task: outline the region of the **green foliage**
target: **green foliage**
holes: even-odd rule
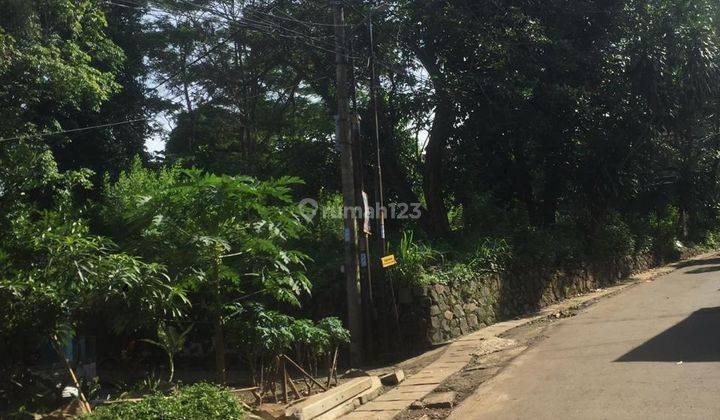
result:
[[[0,261],[0,350],[5,356],[0,363],[7,367],[11,380],[0,385],[0,398],[14,393],[4,386],[23,388],[27,385],[20,382],[28,377],[23,370],[23,364],[41,345],[50,342],[56,345],[83,328],[81,321],[94,315],[105,315],[117,331],[153,325],[156,319],[178,317],[188,306],[184,291],[172,284],[163,265],[146,262],[120,249],[108,238],[92,233],[88,222],[74,204],[74,190],[89,185],[86,171],[59,172],[50,154],[42,152],[26,166],[21,161],[18,170],[37,169],[43,176],[30,182],[11,177],[5,178],[7,196],[0,196],[3,200],[12,197],[13,201],[2,200],[7,217],[0,231],[3,246]],[[23,403],[22,397],[11,399],[12,406]],[[44,192],[38,199],[38,191]]]
[[[155,317],[173,317],[179,315],[187,301],[182,290],[171,285],[162,265],[146,263],[136,257],[119,251],[116,245],[108,239],[91,233],[87,222],[72,212],[70,188],[83,179],[73,180],[77,174],[59,174],[55,177],[69,183],[65,188],[56,190],[56,204],[54,208],[42,209],[21,202],[16,204],[9,217],[10,221],[3,252],[0,282],[0,294],[4,299],[0,316],[4,321],[0,330],[2,345],[10,348],[19,343],[11,337],[22,336],[36,343],[53,336],[66,336],[83,313],[110,307],[115,310],[111,318],[118,329],[149,322]]]
[[[292,324],[290,328],[293,338],[293,342],[299,353],[304,351],[307,357],[317,357],[327,352],[330,345],[330,337],[325,329],[319,327],[309,320],[295,320]]]
[[[164,322],[159,322],[157,329],[157,341],[149,339],[143,339],[143,341],[150,343],[164,351],[168,359],[169,367],[168,365],[169,371],[168,382],[172,382],[174,374],[174,357],[176,353],[182,351],[188,334],[194,325],[191,325],[181,332],[174,326],[168,325]]]
[[[635,255],[635,239],[627,224],[618,218],[613,218],[601,225],[591,240],[590,245],[592,252],[591,257],[596,258],[601,261],[615,262],[626,258]]]
[[[257,12],[267,14],[271,8],[277,13],[300,11],[309,20],[326,14],[326,10],[308,2],[296,6],[273,1],[228,4],[224,1],[213,0],[203,3],[203,10],[169,2],[165,6],[170,13],[156,17],[148,28],[155,45],[147,51],[153,69],[163,76],[172,75],[165,87],[175,95],[183,97],[183,101],[167,106],[178,115],[177,125],[169,135],[168,149],[170,161],[181,160],[208,171],[232,175],[244,174],[259,177],[301,176],[312,186],[308,193],[315,195],[322,186],[337,187],[337,182],[326,174],[334,172],[337,155],[332,146],[333,121],[327,115],[333,88],[326,71],[327,58],[322,50],[308,49],[302,37],[297,39],[256,27],[251,30],[238,32],[234,28],[242,24],[241,14]],[[291,20],[282,19],[282,25],[297,35],[315,31]],[[206,52],[207,45],[213,45],[212,60],[193,60]],[[319,32],[308,36],[327,36],[326,28],[315,28]],[[202,95],[195,95],[197,89],[207,92]],[[231,42],[227,42],[229,33],[233,33]]]
[[[425,243],[414,241],[414,233],[411,231],[404,231],[396,250],[396,256],[397,264],[391,267],[389,271],[390,275],[398,281],[404,284],[420,284],[424,282],[424,277],[431,265],[438,262],[442,259],[442,254]]]
[[[293,318],[275,311],[269,310],[258,304],[245,305],[243,312],[239,316],[239,321],[231,324],[233,329],[237,334],[237,340],[242,352],[251,364],[257,359],[265,359],[270,360],[274,357],[285,352],[291,348],[294,339],[292,331]]]
[[[331,317],[323,319],[316,323],[307,319],[296,319],[273,310],[269,310],[258,304],[245,304],[236,316],[230,319],[231,338],[240,351],[251,370],[254,379],[257,383],[275,369],[274,361],[277,356],[294,351],[294,356],[297,361],[311,369],[316,369],[320,358],[328,355],[338,347],[350,342],[350,334],[338,318]]]
[[[22,296],[27,294],[50,297],[61,304],[55,316],[57,321],[56,326],[44,331],[46,335],[58,333],[64,328],[69,328],[76,312],[90,308],[94,302],[123,302],[127,309],[157,316],[177,316],[184,299],[182,291],[171,286],[162,266],[155,264],[147,264],[132,256],[114,251],[114,244],[102,237],[91,235],[86,224],[80,219],[67,218],[62,210],[37,212],[29,211],[18,211],[12,219],[12,230],[16,241],[8,244],[9,252],[8,261],[22,261],[21,258],[32,258],[30,268],[16,268],[12,266],[6,268],[11,274],[0,286],[11,295],[17,297],[19,306],[29,304]],[[121,326],[129,321],[118,312],[117,325]]]
[[[307,229],[291,195],[319,197],[321,211],[341,207],[331,115],[337,105],[326,48],[316,42],[333,35],[324,3],[305,2],[205,0],[200,8],[179,2],[154,2],[151,11],[93,0],[0,0],[0,138],[26,136],[22,140],[0,141],[0,273],[0,348],[11,364],[44,339],[83,328],[79,319],[101,314],[121,330],[141,324],[146,332],[158,329],[158,343],[171,360],[186,335],[166,327],[189,305],[197,319],[227,325],[248,358],[266,367],[274,355],[293,350],[311,360],[348,340],[338,319],[312,323],[254,305],[299,305],[311,287],[307,272],[324,291],[339,293],[337,268],[342,261],[341,219],[316,217]],[[388,273],[400,284],[469,281],[507,271],[582,268],[586,263],[617,262],[650,252],[659,259],[677,254],[677,244],[716,243],[720,216],[720,100],[720,6],[713,0],[683,0],[536,2],[423,2],[403,0],[372,11],[379,65],[378,125],[387,199],[424,205],[418,225],[430,239],[420,242],[400,220],[388,224],[398,262]],[[168,138],[166,162],[149,171],[139,161],[125,169],[148,135],[146,122],[33,138],[31,134],[147,117],[153,106],[171,113],[176,123]],[[357,97],[353,107],[365,122],[374,120],[366,67],[356,65]],[[99,215],[81,198],[93,195],[89,180],[108,171]],[[363,24],[372,4],[353,0],[346,11],[350,24]],[[369,54],[367,42],[356,42],[352,54],[360,64]],[[149,73],[164,81],[159,93],[146,90]],[[243,19],[261,14],[265,24],[247,28]],[[363,128],[360,145],[370,145],[375,130]],[[307,178],[307,184],[283,176],[288,174]],[[419,133],[429,133],[421,151]],[[167,94],[168,100],[153,102],[157,94]]]
[[[313,219],[313,232],[316,236],[317,240],[321,242],[330,241],[334,240],[338,242],[342,241],[343,221],[342,217],[343,201],[341,193],[331,193],[321,192],[318,202],[318,208],[317,213]]]
[[[244,419],[246,415],[239,401],[229,389],[205,383],[201,383],[182,387],[170,395],[158,393],[144,397],[141,401],[115,403],[97,408],[93,413],[81,418],[91,420],[123,420],[127,419],[146,420],[201,420],[212,419],[223,420],[230,419],[239,420]]]
[[[319,328],[325,331],[331,345],[338,346],[349,343],[351,338],[349,331],[342,326],[342,322],[337,317],[328,317],[321,320],[316,324]]]
[[[114,73],[123,57],[123,52],[109,40],[104,32],[107,24],[104,14],[97,2],[89,0],[59,0],[51,2],[2,0],[0,7],[4,12],[0,18],[0,47],[3,57],[0,64],[0,109],[4,109],[0,131],[1,135],[22,134],[39,129],[52,128],[65,107],[98,109],[101,103],[121,87],[114,80]]]
[[[502,273],[506,270],[512,259],[512,247],[506,239],[484,238],[478,244],[473,246],[472,251],[455,253],[451,258],[446,258],[443,254],[427,244],[415,241],[412,231],[405,231],[397,248],[397,265],[391,267],[389,271],[395,280],[408,285],[420,285],[430,283],[445,283],[471,281],[485,275]]]
[[[464,262],[448,262],[448,263],[436,268],[431,274],[425,276],[422,284],[458,284],[469,283],[480,279],[480,274],[471,267],[471,265]]]
[[[511,258],[511,245],[504,239],[485,238],[475,250],[472,254],[468,256],[468,263],[471,268],[477,272],[483,274],[499,274],[505,271]]]
[[[301,293],[309,293],[311,284],[305,273],[306,254],[292,248],[291,241],[296,240],[306,230],[291,196],[291,188],[301,182],[293,177],[261,182],[251,177],[214,175],[195,169],[184,169],[177,165],[154,172],[143,168],[137,162],[130,171],[122,173],[117,182],[106,185],[108,199],[103,213],[111,228],[126,246],[136,250],[147,259],[172,267],[171,273],[179,284],[203,304],[201,316],[213,322],[216,337],[224,335],[223,330],[230,313],[242,312],[250,297],[257,299],[264,297],[299,306]],[[289,345],[281,314],[260,312],[253,328],[239,331],[249,336],[240,339],[250,343],[249,357],[255,359],[258,352],[276,354]],[[224,346],[215,345],[218,375],[223,376]]]
[[[290,178],[261,182],[248,177],[217,176],[193,169],[185,169],[175,166],[156,173],[142,168],[137,162],[131,170],[122,174],[117,182],[106,186],[108,201],[103,213],[125,243],[146,257],[173,267],[173,273],[192,291],[208,285],[227,291],[231,300],[241,296],[237,293],[258,291],[285,302],[298,305],[298,295],[309,290],[310,283],[304,273],[304,262],[307,258],[302,252],[287,248],[288,241],[296,238],[305,230],[290,195],[291,187],[300,181]]]

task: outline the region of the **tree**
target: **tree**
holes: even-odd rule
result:
[[[309,290],[310,282],[303,273],[305,255],[289,247],[289,241],[298,238],[304,228],[290,195],[291,188],[299,180],[290,178],[261,182],[248,177],[217,176],[195,169],[183,169],[176,166],[154,173],[136,164],[131,170],[122,174],[117,183],[107,185],[108,199],[104,214],[118,233],[123,232],[121,242],[149,260],[162,263],[172,268],[171,273],[196,300],[206,302],[206,314],[213,323],[218,381],[225,382],[225,351],[224,326],[228,311],[232,312],[250,296],[265,295],[286,303],[299,304],[298,295]]]
[[[255,2],[215,0],[194,4],[178,2],[167,5],[163,14],[157,11],[151,16],[153,48],[149,50],[149,56],[157,77],[167,81],[167,87],[174,99],[169,101],[168,108],[175,116],[175,124],[168,138],[166,153],[168,162],[180,161],[215,173],[248,175],[264,179],[286,176],[302,176],[310,193],[315,194],[326,184],[328,172],[335,172],[337,159],[331,136],[333,132],[330,79],[324,71],[330,69],[326,62],[333,49],[329,42],[329,50],[309,48],[307,38],[325,37],[331,34],[330,27],[322,27],[316,31],[296,22],[290,22],[285,14],[288,10],[310,14],[317,4],[309,2],[302,8],[273,1]],[[318,62],[328,68],[315,69]],[[312,177],[306,172],[313,167]],[[323,100],[318,101],[318,90]]]
[[[101,104],[120,88],[115,79],[115,74],[124,54],[104,33],[107,23],[103,13],[94,0],[60,0],[49,3],[38,1],[3,0],[0,6],[5,12],[0,19],[0,48],[4,57],[0,63],[0,109],[2,109],[2,137],[33,134],[32,132],[58,128],[58,117],[63,116],[68,109],[98,110]]]
[[[139,155],[146,159],[145,142],[153,133],[151,128],[152,114],[162,108],[156,92],[149,89],[150,82],[149,75],[150,69],[145,60],[149,44],[145,14],[148,9],[142,7],[139,2],[133,2],[133,7],[117,3],[97,2],[107,21],[104,32],[109,40],[123,52],[112,67],[99,63],[100,68],[113,69],[115,81],[119,87],[109,95],[96,112],[91,112],[84,107],[79,110],[67,110],[63,115],[58,117],[61,126],[68,129],[128,121],[132,122],[75,133],[66,141],[53,143],[53,150],[61,170],[72,170],[87,168],[93,170],[95,174],[93,178],[95,189],[93,199],[99,199],[105,172],[116,178],[120,171],[130,166],[135,157]]]
[[[2,302],[0,337],[2,341],[0,347],[6,357],[2,362],[12,367],[14,362],[22,362],[44,342],[50,342],[66,366],[71,379],[79,390],[81,400],[88,411],[89,406],[70,364],[65,359],[60,347],[76,332],[82,330],[82,321],[89,313],[102,313],[104,305],[112,307],[117,311],[110,315],[118,331],[129,326],[151,325],[158,319],[178,317],[187,301],[182,291],[172,286],[161,265],[145,263],[138,258],[119,251],[113,242],[90,233],[87,223],[73,210],[71,190],[78,185],[89,185],[86,173],[57,173],[56,193],[51,207],[42,209],[23,201],[17,203],[9,213],[10,229],[2,234],[3,250],[0,265],[0,298]]]

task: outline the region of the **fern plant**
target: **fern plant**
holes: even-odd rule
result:
[[[157,341],[149,339],[145,339],[141,340],[157,347],[163,350],[168,359],[169,373],[168,382],[172,382],[174,375],[174,358],[176,354],[182,351],[188,334],[193,327],[192,323],[187,329],[181,331],[174,327],[165,323],[159,323],[157,331]]]

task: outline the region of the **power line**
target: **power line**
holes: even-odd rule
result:
[[[294,40],[299,41],[308,46],[329,53],[334,54],[334,46],[324,41],[331,39],[333,35],[319,36],[309,35],[257,16],[251,18],[246,16],[234,17],[220,11],[185,1],[177,0],[177,2],[190,8],[199,11],[203,11],[222,19],[228,24],[232,25],[243,24],[249,29],[254,30],[269,36],[278,36]],[[164,14],[167,16],[175,16],[165,10],[158,9],[148,5],[141,5],[137,3],[130,3],[135,5],[137,10],[153,10]],[[283,19],[283,17],[257,10],[242,11],[246,13],[256,13],[276,18]],[[308,22],[290,17],[284,19],[294,21],[303,24],[321,24],[317,22]],[[125,7],[134,8],[131,6],[108,1],[108,3],[115,4]],[[350,57],[348,58],[361,59],[360,57]],[[343,25],[350,27],[351,25]],[[122,1],[130,2],[129,0]]]
[[[142,118],[110,123],[77,128],[74,129],[62,130],[51,132],[38,133],[18,136],[6,138],[0,138],[0,142],[4,142],[16,140],[22,140],[28,138],[39,137],[43,137],[60,134],[85,131],[100,128],[104,128],[126,124],[150,120],[152,118],[148,117],[146,118]]]
[[[28,138],[44,137],[69,133],[86,131],[100,128],[104,128],[139,122],[152,120],[155,117],[147,117],[145,118],[140,118],[90,126],[64,130],[60,130],[49,132],[37,133],[5,138],[0,138],[0,143],[10,141],[27,139]],[[268,94],[268,92],[263,92],[262,94],[250,95],[238,98],[240,100],[246,100],[264,96]],[[321,76],[321,77],[305,80],[305,82],[315,82],[330,78],[330,76]],[[299,82],[277,88],[285,90],[289,89],[304,81],[300,80]],[[181,95],[175,95],[175,99],[179,97]]]
[[[271,12],[262,12],[258,10],[254,10],[255,13],[261,13],[266,15],[272,17],[294,22],[299,23],[305,26],[316,26],[337,27],[338,25],[330,23],[307,21],[296,18],[285,12],[278,10],[278,6],[274,6]],[[278,16],[272,13],[273,10],[277,10],[281,13],[287,17]],[[355,24],[345,24],[341,26],[350,27],[355,26]]]
[[[59,130],[51,132],[37,133],[11,137],[7,138],[0,138],[0,142],[5,142],[30,138],[40,138],[55,135],[86,131],[151,120],[152,116],[147,118],[136,119],[96,125],[65,130]],[[297,39],[297,36],[267,32],[260,29],[279,28],[297,34],[302,37],[307,38],[313,38],[299,32],[265,20],[254,20],[243,16],[240,19],[252,24],[245,23],[248,28],[256,30],[267,35],[277,35]],[[190,66],[197,63],[231,40],[233,36],[239,32],[244,27],[240,27],[232,31],[228,37],[220,41],[190,62],[185,65]],[[147,13],[146,9],[160,12],[166,15],[171,15],[170,13],[150,6],[133,3],[128,0],[124,0],[131,4],[117,3],[109,0],[105,3],[127,8],[132,8],[144,11]],[[180,3],[193,7],[197,10],[202,10],[224,19],[229,23],[236,25],[242,22],[223,15],[214,10],[205,8],[201,6],[181,1]],[[157,90],[184,71],[186,69],[181,69],[167,76],[154,86],[149,90]],[[326,48],[304,42],[306,45],[332,53],[335,53],[332,47]],[[253,97],[263,96],[267,93],[250,96],[242,99],[249,99]],[[325,77],[313,79],[315,81],[324,79]],[[260,26],[253,26],[252,23]],[[278,17],[271,14],[269,16]]]
[[[232,32],[225,39],[220,41],[207,50],[202,54],[190,62],[189,63],[185,63],[181,69],[171,74],[166,77],[159,83],[150,89],[152,90],[156,90],[168,82],[173,78],[186,71],[186,66],[191,66],[197,63],[203,59],[207,57],[213,52],[230,41],[232,37],[238,33],[242,28],[238,28]]]
[[[281,25],[279,23],[267,20],[258,16],[248,17],[247,14],[255,13],[277,18],[283,18],[279,16],[253,9],[247,10],[243,10],[244,16],[234,17],[222,12],[196,4],[181,0],[176,0],[181,4],[199,11],[204,11],[224,20],[229,24],[233,24],[243,23],[249,27],[267,35],[283,37],[298,40],[311,47],[330,53],[334,54],[334,45],[324,41],[332,38],[332,35],[320,36],[309,35]],[[287,33],[268,32],[267,29],[284,31]],[[290,18],[298,22],[303,23],[295,18]]]

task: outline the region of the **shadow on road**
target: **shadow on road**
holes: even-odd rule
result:
[[[713,362],[720,361],[720,307],[699,309],[680,322],[615,360],[615,362]]]
[[[676,264],[676,268],[683,268],[692,266],[705,265],[720,264],[720,257],[712,257],[714,258],[709,258],[689,260],[680,262]]]
[[[700,267],[690,270],[689,270],[685,273],[690,274],[700,274],[709,272],[720,271],[720,265],[710,265],[712,266]]]

